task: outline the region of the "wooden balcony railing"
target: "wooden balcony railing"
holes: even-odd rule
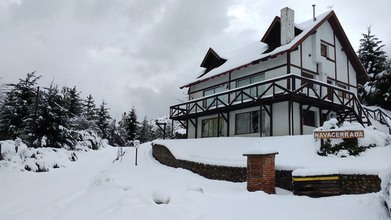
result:
[[[264,104],[270,104],[286,100],[300,100],[302,103],[315,106],[320,106],[324,109],[343,110],[350,113],[360,124],[370,123],[367,113],[364,109],[354,93],[345,89],[322,82],[293,74],[283,76],[232,89],[211,95],[187,101],[170,107],[170,118],[176,120],[183,120],[200,116],[212,114],[219,112],[228,112],[232,110]]]

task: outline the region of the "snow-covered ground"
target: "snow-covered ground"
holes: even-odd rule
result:
[[[154,141],[154,143],[163,145],[169,148],[173,155],[178,159],[186,160],[215,165],[238,167],[246,167],[246,158],[242,154],[261,149],[266,149],[278,152],[276,156],[276,169],[287,170],[305,169],[313,174],[318,174],[313,172],[336,174],[368,174],[377,175],[382,171],[391,165],[391,145],[385,145],[378,142],[378,147],[368,149],[358,157],[350,156],[343,158],[332,155],[325,157],[317,155],[317,144],[312,135],[303,135],[299,136],[270,137],[262,138],[246,138],[240,137],[218,138],[178,140],[160,140]]]
[[[234,183],[222,181],[209,180],[183,169],[177,169],[161,165],[152,156],[150,144],[142,144],[138,150],[138,166],[135,166],[135,148],[123,148],[125,153],[122,159],[116,161],[118,148],[108,147],[102,149],[81,154],[76,162],[69,161],[62,168],[40,173],[22,171],[8,167],[0,167],[0,219],[24,220],[29,219],[49,220],[110,219],[221,219],[361,219],[389,219],[378,193],[359,195],[347,195],[315,199],[302,196],[294,196],[290,192],[277,188],[277,195],[269,195],[262,192],[247,192],[245,183]]]

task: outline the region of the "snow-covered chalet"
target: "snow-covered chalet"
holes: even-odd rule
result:
[[[363,124],[370,123],[364,116],[362,107],[357,98],[357,92],[358,84],[362,84],[369,79],[367,74],[350,43],[334,11],[329,11],[313,18],[306,22],[298,24],[294,22],[294,11],[289,8],[282,8],[280,17],[276,16],[260,40],[235,51],[228,56],[221,56],[211,47],[207,52],[200,66],[205,70],[194,80],[180,88],[188,88],[188,101],[170,107],[170,118],[178,121],[186,127],[188,138],[232,136],[267,136],[311,134],[316,127],[321,126],[324,121],[334,117],[340,120],[354,120]]]

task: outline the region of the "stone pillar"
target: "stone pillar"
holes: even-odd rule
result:
[[[257,191],[261,190],[269,194],[275,194],[275,155],[279,153],[276,152],[270,152],[266,153],[247,153],[242,155],[247,157],[247,190],[252,192],[253,191]]]

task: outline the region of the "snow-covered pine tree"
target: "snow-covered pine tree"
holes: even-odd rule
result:
[[[87,98],[85,102],[84,109],[84,114],[87,119],[87,120],[94,121],[98,118],[97,113],[98,109],[96,107],[95,102],[91,94],[87,96]]]
[[[38,113],[37,126],[35,133],[34,147],[44,147],[48,146],[51,147],[73,149],[76,143],[76,138],[73,132],[70,128],[69,111],[65,108],[65,104],[64,100],[59,91],[58,86],[51,84],[49,88],[46,88],[41,100],[39,109]]]
[[[71,88],[67,87],[63,87],[61,92],[63,96],[64,107],[68,110],[69,116],[71,118],[79,116],[82,114],[83,107],[82,103],[82,99],[80,97],[80,92],[77,91],[76,87]]]
[[[107,103],[104,101],[102,101],[102,102],[99,109],[98,108],[96,123],[98,127],[101,134],[102,138],[108,139],[110,133],[109,126],[111,118],[110,114],[109,116],[108,108],[106,107]]]
[[[129,122],[127,125],[126,132],[127,130],[128,138],[129,138],[128,141],[130,140],[134,140],[138,139],[139,135],[139,123],[137,120],[137,116],[135,108],[133,107],[129,113],[129,119],[128,117]]]
[[[358,51],[358,56],[367,72],[372,79],[378,74],[385,70],[386,65],[387,61],[387,57],[386,53],[383,49],[384,45],[380,39],[371,33],[371,27],[368,27],[367,34],[362,34],[363,38],[360,39],[360,43]]]
[[[8,89],[7,90],[7,86],[4,82],[3,84],[2,79],[4,78],[0,77],[0,107],[3,104],[6,97],[6,93]]]
[[[137,120],[137,116],[134,106],[128,114],[126,112],[123,114],[121,119],[119,123],[119,131],[123,140],[128,144],[132,141],[137,139],[139,134],[139,123]]]
[[[359,86],[358,90],[359,98],[361,102],[367,105],[374,105],[385,106],[383,94],[385,93],[384,89],[380,89],[388,86],[390,88],[391,84],[387,84],[389,80],[385,79],[388,75],[383,72],[387,67],[387,55],[383,49],[384,45],[381,40],[371,33],[371,29],[372,28],[368,27],[367,33],[363,34],[363,38],[360,40],[360,44],[358,52],[358,56],[367,72],[369,75],[371,80],[365,84]]]
[[[19,79],[19,82],[15,84],[8,84],[11,90],[6,93],[6,97],[1,107],[0,116],[0,133],[2,139],[15,139],[17,136],[27,143],[31,143],[31,139],[33,124],[33,116],[35,111],[35,107],[37,95],[37,82],[41,76],[36,76],[34,72],[27,74],[25,79]]]
[[[145,116],[141,124],[139,132],[139,139],[141,143],[146,143],[144,142],[152,141],[154,139],[154,135],[153,126],[151,125],[147,119]]]

